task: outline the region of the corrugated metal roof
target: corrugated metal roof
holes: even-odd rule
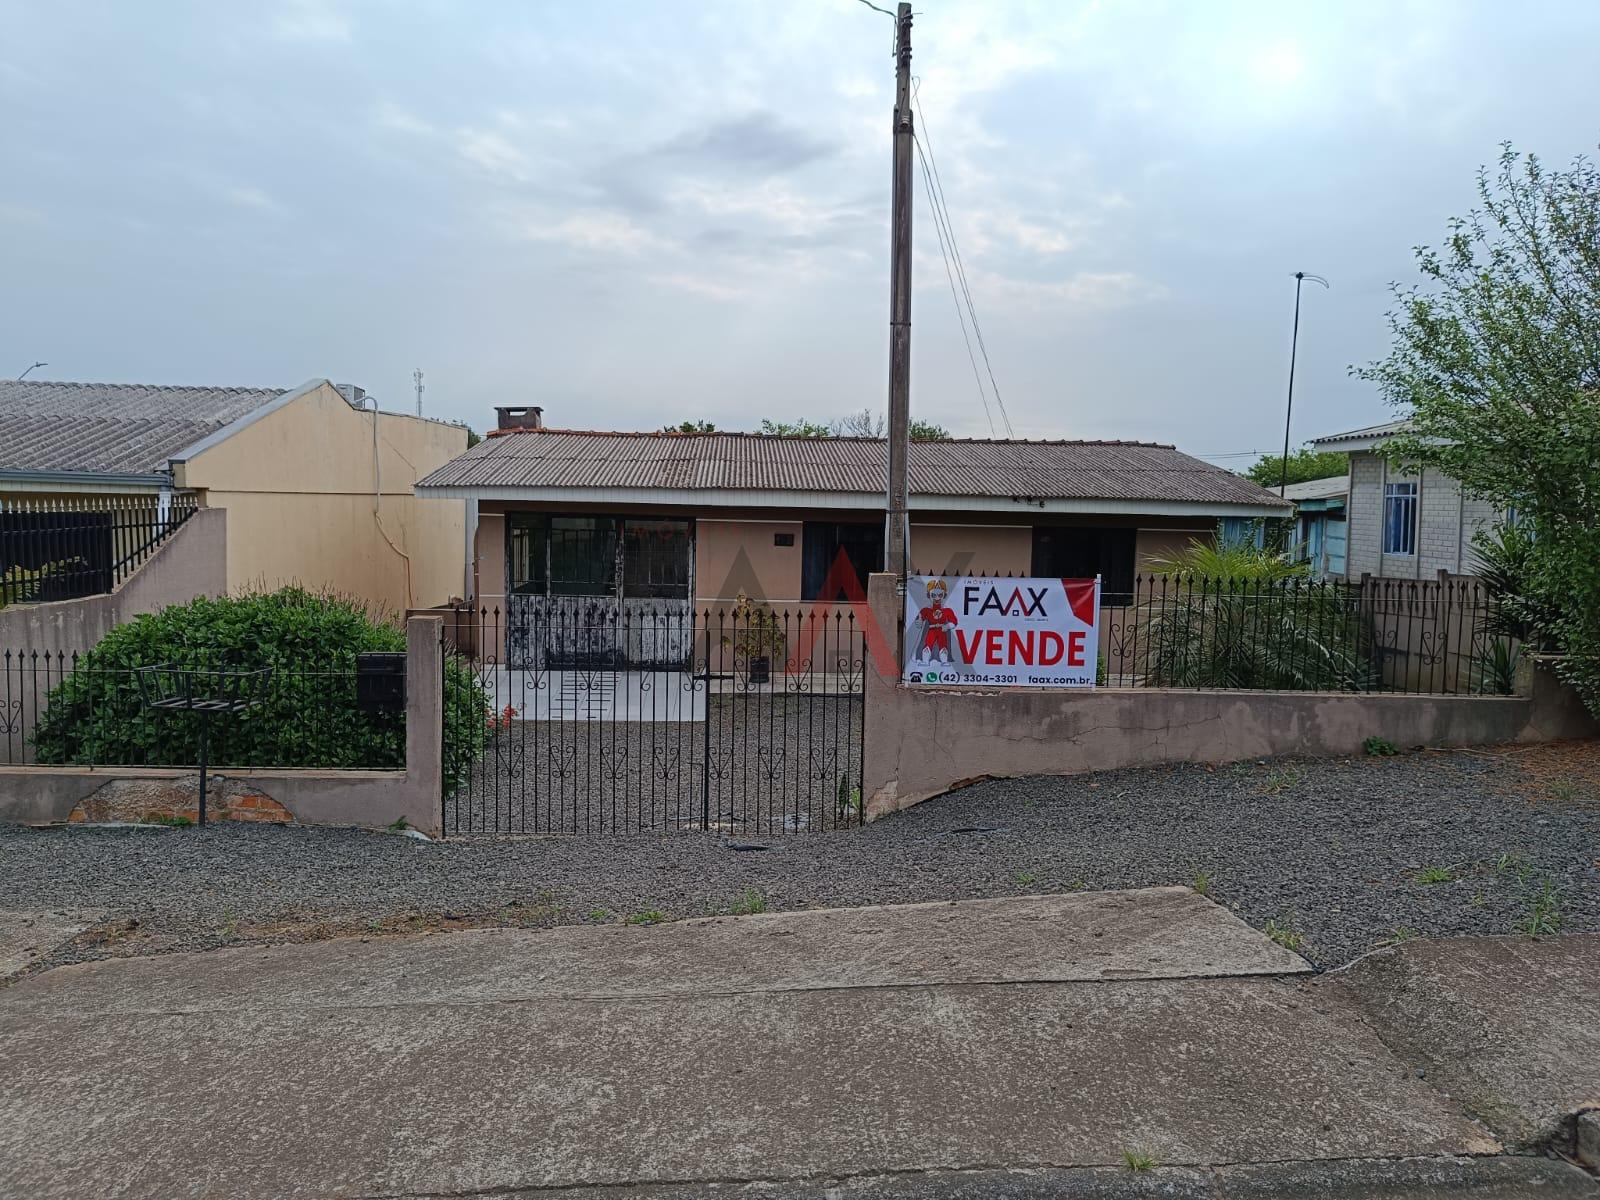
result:
[[[1286,487],[1284,493],[1285,498],[1291,501],[1303,501],[1327,499],[1347,495],[1349,490],[1349,477],[1344,475],[1291,484]]]
[[[882,439],[785,437],[754,434],[615,433],[554,430],[520,430],[494,435],[418,482],[417,488],[710,490],[881,493],[885,486],[885,447]],[[1161,444],[1117,441],[1017,441],[955,440],[913,443],[908,466],[911,492],[924,495],[1087,500],[1142,500],[1262,506],[1282,503],[1276,496],[1237,475]]]
[[[1313,445],[1325,445],[1348,441],[1381,438],[1409,430],[1411,426],[1410,419],[1401,419],[1311,439]]]
[[[282,389],[222,388],[0,380],[0,470],[134,474],[150,473],[165,469],[169,458],[204,437],[284,394]]]

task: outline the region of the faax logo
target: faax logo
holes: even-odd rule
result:
[[[1002,588],[990,585],[969,584],[962,589],[963,614],[981,616],[988,614],[1016,617],[1046,617],[1045,600],[1048,588],[1031,586],[1014,586],[1007,592]]]

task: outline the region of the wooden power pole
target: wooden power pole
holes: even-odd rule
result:
[[[909,446],[909,397],[913,196],[912,189],[913,124],[910,91],[911,35],[912,18],[911,3],[898,4],[896,47],[896,95],[893,122],[893,168],[891,252],[890,367],[887,450],[888,455],[886,533],[887,568],[901,579],[902,587],[907,573],[908,510],[907,461]]]

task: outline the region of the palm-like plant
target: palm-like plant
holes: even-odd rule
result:
[[[1166,577],[1150,580],[1149,615],[1145,625],[1148,650],[1145,682],[1151,686],[1275,690],[1368,690],[1375,677],[1368,636],[1357,606],[1341,586],[1311,580],[1305,567],[1287,562],[1282,555],[1248,546],[1216,546],[1195,542],[1185,552],[1154,564]]]

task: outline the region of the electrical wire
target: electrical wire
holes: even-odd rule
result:
[[[992,438],[996,433],[993,417],[968,332],[967,321],[957,289],[946,244],[943,223],[939,218],[936,203],[934,199],[932,182],[926,158],[918,144],[918,154],[925,190],[935,215],[935,226],[941,253],[969,359],[972,366],[975,381]]]
[[[1014,437],[1012,426],[992,369],[992,365],[977,317],[963,263],[955,237],[926,119],[920,107],[920,79],[911,93],[919,125],[915,140],[921,153],[925,141],[927,163],[933,184],[936,219],[942,219],[950,244],[956,272],[978,345],[1001,418],[1009,437]]]

